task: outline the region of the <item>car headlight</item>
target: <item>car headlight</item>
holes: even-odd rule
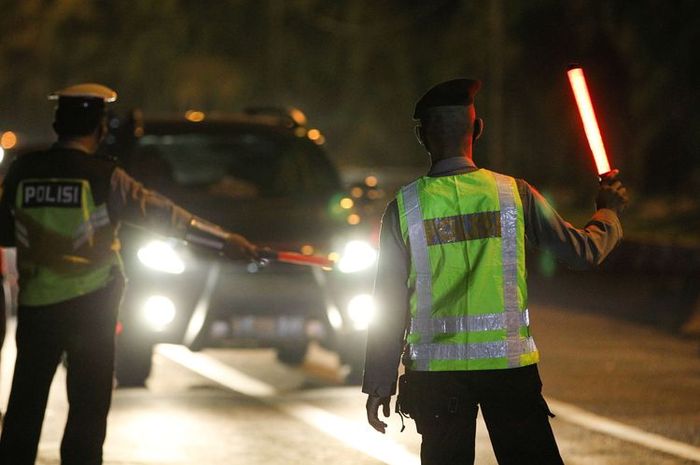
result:
[[[376,309],[375,302],[372,296],[367,294],[361,294],[352,298],[348,303],[347,312],[349,318],[352,322],[355,329],[362,330],[367,329],[374,316]]]
[[[365,270],[373,266],[377,259],[377,251],[366,241],[354,240],[347,243],[338,264],[338,269],[344,273],[352,273]]]
[[[137,255],[142,264],[152,269],[173,274],[180,274],[184,272],[185,268],[185,264],[178,254],[169,243],[158,240],[154,240],[138,250]]]
[[[161,331],[171,323],[175,319],[176,309],[172,300],[167,297],[159,295],[152,295],[144,302],[143,309],[143,316],[150,326],[157,331]]]

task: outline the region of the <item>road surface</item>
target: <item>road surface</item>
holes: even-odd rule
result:
[[[216,349],[193,353],[181,346],[163,345],[157,347],[153,373],[147,388],[115,390],[105,448],[105,465],[126,465],[335,464],[418,464],[420,438],[410,420],[403,434],[398,416],[392,415],[386,437],[374,432],[365,424],[364,397],[357,386],[342,385],[342,371],[334,355],[312,346],[303,367],[293,368],[278,364],[271,349]],[[546,398],[557,417],[551,421],[564,459],[568,465],[675,465],[700,463],[700,360],[697,341],[683,340],[655,329],[590,313],[579,313],[539,304],[531,308],[532,329],[542,354],[541,370]],[[41,465],[59,464],[58,447],[66,413],[63,368],[59,370],[52,388],[37,463]],[[3,410],[7,400],[14,342],[10,334],[4,348],[0,397]],[[483,423],[478,429],[477,464],[496,464]]]

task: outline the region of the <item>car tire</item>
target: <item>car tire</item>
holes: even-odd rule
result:
[[[150,374],[152,367],[152,363],[153,345],[129,341],[118,341],[115,364],[115,375],[117,383],[117,387],[143,387]]]
[[[293,343],[281,345],[277,347],[277,359],[284,364],[295,366],[300,365],[304,362],[308,348],[308,341],[302,341],[304,342]]]
[[[358,385],[362,383],[364,370],[364,360],[355,360],[357,361],[345,362],[348,369],[347,374],[344,381],[346,385]]]
[[[345,365],[347,372],[345,379],[345,384],[350,385],[357,385],[362,383],[364,368],[364,352],[362,351],[352,350],[354,351],[346,351],[340,354],[341,362]]]

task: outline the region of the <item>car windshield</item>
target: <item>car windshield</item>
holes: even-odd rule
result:
[[[173,183],[178,187],[224,197],[246,198],[303,196],[325,194],[337,191],[339,183],[336,172],[319,149],[295,138],[245,133],[228,135],[199,134],[145,135],[139,139],[135,161],[139,177],[152,179],[158,184]]]

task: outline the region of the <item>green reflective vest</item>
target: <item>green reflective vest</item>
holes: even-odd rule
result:
[[[530,333],[527,301],[523,210],[515,179],[482,169],[465,174],[441,177],[423,177],[402,188],[397,198],[402,234],[411,252],[411,268],[408,281],[411,317],[404,360],[408,368],[421,371],[479,370],[513,368],[538,363],[539,355]]]
[[[119,247],[105,204],[95,205],[90,182],[85,179],[59,178],[26,178],[18,182],[15,200],[15,238],[18,251],[18,268],[20,280],[19,304],[31,306],[45,305],[64,301],[94,291],[105,286],[111,278],[112,267],[120,265],[118,254]]]

